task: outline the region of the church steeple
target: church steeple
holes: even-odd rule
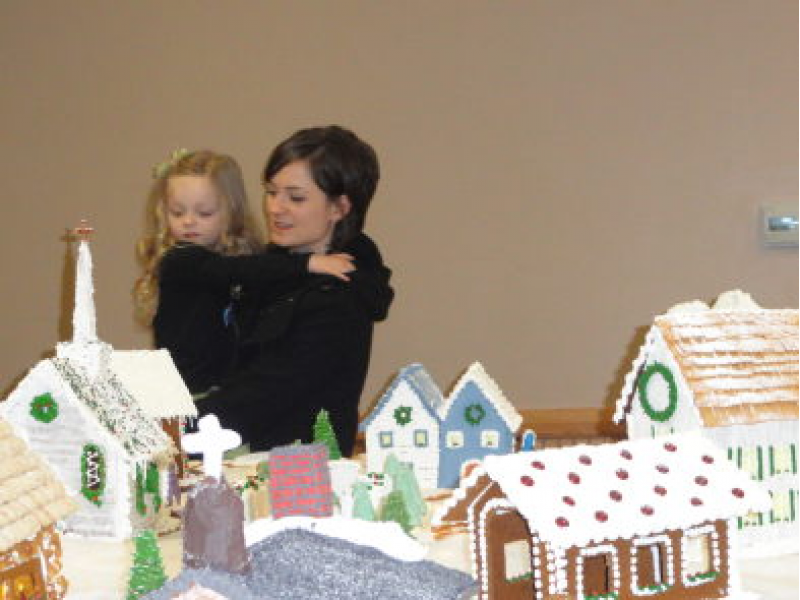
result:
[[[78,344],[98,341],[96,330],[96,311],[94,301],[93,268],[92,260],[88,241],[89,237],[94,230],[83,220],[81,225],[73,230],[74,234],[80,238],[77,255],[75,293],[75,302],[73,314],[73,342]]]
[[[110,355],[111,347],[98,339],[96,328],[96,312],[94,300],[93,268],[88,239],[93,230],[83,219],[80,225],[70,233],[79,238],[76,266],[75,293],[75,302],[73,312],[73,339],[68,342],[62,342],[57,345],[57,357],[72,361],[86,370],[90,378],[94,379],[107,371]]]

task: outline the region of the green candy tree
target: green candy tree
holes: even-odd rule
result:
[[[314,426],[314,442],[323,444],[328,447],[329,455],[329,460],[337,460],[342,458],[341,451],[332,425],[327,411],[323,409],[317,415]]]
[[[134,562],[130,572],[126,600],[135,600],[144,595],[161,587],[167,579],[164,569],[161,555],[154,532],[148,529],[142,531],[135,536],[135,543]]]

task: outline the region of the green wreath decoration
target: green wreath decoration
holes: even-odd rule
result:
[[[411,413],[412,411],[411,407],[405,406],[400,406],[394,410],[393,415],[396,422],[399,426],[404,426],[411,422]]]
[[[465,420],[469,423],[474,426],[479,424],[484,418],[486,414],[485,408],[479,404],[472,404],[467,406],[465,410]]]
[[[678,389],[673,374],[667,366],[658,362],[653,362],[643,373],[638,384],[639,398],[643,409],[648,416],[654,421],[663,423],[669,420],[674,414],[677,408],[678,402]],[[668,405],[662,410],[658,410],[654,408],[650,402],[647,391],[650,379],[657,374],[664,378],[668,386]]]
[[[30,413],[33,418],[43,423],[50,423],[58,417],[59,411],[57,403],[49,393],[45,393],[34,398],[31,402],[30,409]]]

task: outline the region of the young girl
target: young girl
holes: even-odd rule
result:
[[[263,253],[259,235],[250,211],[240,168],[232,157],[210,151],[177,151],[170,159],[156,167],[147,206],[145,232],[137,246],[137,255],[143,266],[143,274],[135,283],[134,293],[138,316],[153,327],[156,347],[168,349],[189,390],[199,396],[214,387],[229,371],[235,361],[237,336],[230,311],[240,289],[276,297],[288,289],[292,289],[310,272],[348,280],[347,273],[353,270],[351,256],[344,254],[316,254],[276,256]]]

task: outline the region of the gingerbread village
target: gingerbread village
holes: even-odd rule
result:
[[[403,367],[361,423],[365,452],[353,459],[342,458],[326,414],[318,415],[314,444],[288,446],[233,458],[239,434],[221,428],[213,414],[199,420],[197,433],[180,435],[186,422],[198,415],[167,351],[118,351],[96,337],[90,244],[84,227],[78,246],[72,341],[57,344],[55,356],[35,364],[0,407],[0,599],[69,598],[70,583],[64,568],[64,540],[107,540],[132,544],[124,583],[107,597],[148,598],[230,598],[535,599],[745,598],[737,568],[741,556],[797,552],[798,310],[762,310],[743,292],[723,293],[713,306],[690,302],[655,318],[626,378],[612,418],[626,429],[628,439],[537,448],[534,430],[480,363],[471,364],[448,393],[443,393],[420,363]],[[177,542],[181,568],[168,578],[159,547]]]

